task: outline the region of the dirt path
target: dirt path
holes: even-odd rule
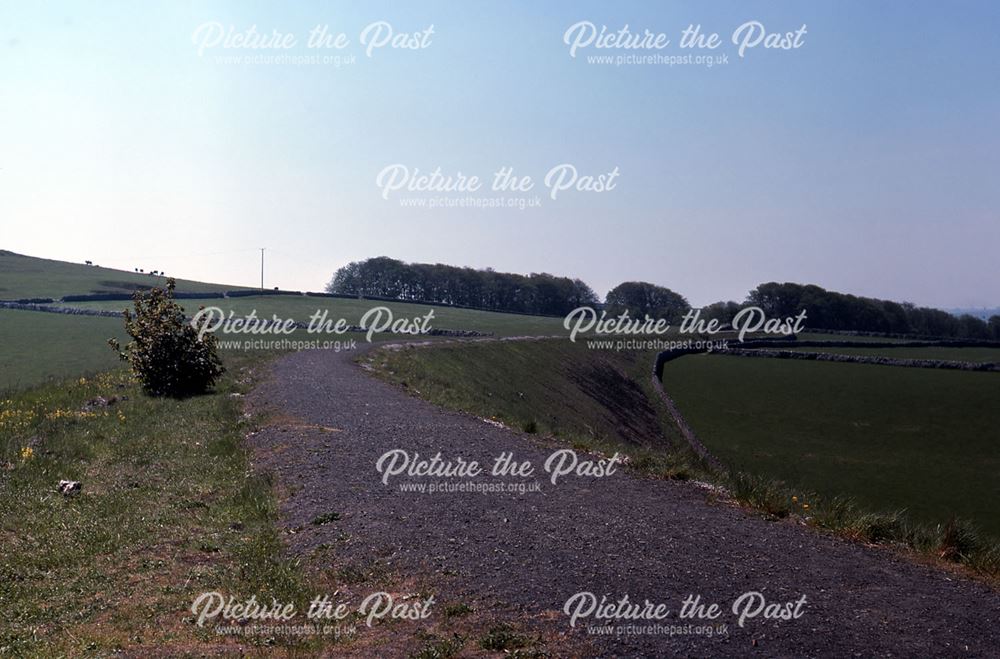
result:
[[[726,635],[662,634],[588,635],[587,626],[606,623],[582,618],[571,633],[603,656],[1000,656],[1000,596],[988,587],[875,550],[827,537],[790,523],[766,522],[727,505],[711,503],[703,490],[691,484],[635,478],[622,471],[604,478],[568,476],[551,485],[541,466],[554,449],[532,438],[432,406],[372,378],[352,362],[354,354],[311,351],[292,354],[275,363],[271,378],[255,391],[250,402],[301,420],[298,427],[271,427],[254,436],[259,468],[272,470],[288,496],[282,507],[286,526],[303,529],[291,537],[293,551],[305,553],[324,542],[338,546],[338,560],[358,562],[378,556],[399,573],[429,575],[454,599],[500,603],[560,632],[571,632],[563,606],[577,592],[667,604],[671,612],[662,626],[686,624],[676,618],[680,601],[693,594],[721,606]],[[490,464],[504,451],[535,464],[543,491],[511,494],[401,492],[399,483],[436,483],[445,479],[397,476],[384,485],[375,466],[381,455],[394,449]],[[786,620],[749,619],[741,629],[730,609],[735,598],[749,591],[761,591],[768,603],[806,600],[800,619]],[[315,526],[310,521],[334,511],[341,517],[334,523]],[[524,479],[479,477],[471,480],[483,483]]]

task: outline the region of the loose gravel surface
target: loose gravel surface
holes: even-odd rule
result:
[[[474,607],[498,605],[573,641],[572,647],[547,646],[555,654],[578,654],[580,642],[597,656],[755,656],[892,657],[1000,656],[1000,595],[989,586],[910,561],[886,550],[863,547],[787,522],[770,522],[714,499],[696,484],[642,478],[622,469],[607,477],[565,476],[552,485],[542,466],[557,445],[428,404],[376,379],[354,363],[355,354],[308,350],[280,358],[250,398],[252,407],[270,409],[279,421],[252,436],[258,469],[273,471],[283,493],[283,525],[298,532],[289,535],[290,551],[304,555],[324,542],[336,547],[338,562],[383,561],[394,573],[416,575],[441,585],[438,600],[472,602]],[[399,475],[384,484],[375,466],[381,455],[396,448],[449,460],[474,460],[488,466],[504,452],[536,466],[532,477],[435,478]],[[571,630],[563,604],[581,591],[618,601],[665,603],[670,616],[657,622],[581,618]],[[765,620],[763,612],[739,625],[731,606],[740,595],[759,591],[770,605],[806,600],[797,619]],[[401,483],[539,482],[541,491],[519,493],[405,492]],[[678,619],[679,604],[690,595],[698,595],[702,604],[718,603],[722,614],[710,624],[727,626],[722,634],[695,633],[710,621]],[[665,633],[595,634],[588,626],[659,624]],[[334,512],[340,516],[334,522],[316,525],[314,519]]]

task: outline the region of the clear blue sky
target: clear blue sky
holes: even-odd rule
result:
[[[698,304],[741,298],[757,283],[772,280],[815,283],[832,289],[944,307],[1000,305],[1000,80],[1000,10],[995,2],[738,2],[391,3],[115,2],[3,3],[0,17],[0,249],[123,268],[157,268],[181,276],[246,285],[258,280],[259,247],[268,247],[268,285],[319,290],[339,265],[372,256],[581,277],[601,293],[623,280],[645,280],[671,287]],[[389,164],[489,176],[506,165],[539,181],[552,166],[570,162],[585,172],[621,171],[615,189],[604,193],[570,193],[532,209],[431,209],[400,206],[398,196],[383,199],[374,179]],[[286,54],[309,55],[304,39],[316,24],[347,34],[352,65],[233,64],[219,57],[276,52],[210,48],[200,56],[192,34],[206,22],[294,34],[300,43]],[[679,33],[692,22],[721,35],[724,66],[588,64],[587,55],[647,54],[680,55]],[[583,50],[573,59],[562,39],[568,27],[580,21],[668,34],[672,44],[660,51]],[[741,60],[729,38],[736,27],[752,19],[779,33],[808,26],[800,49],[750,49]],[[434,29],[424,50],[380,49],[367,58],[358,34],[374,21],[388,21],[396,33]]]

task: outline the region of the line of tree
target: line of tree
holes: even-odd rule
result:
[[[980,340],[1000,340],[1000,316],[993,316],[987,322],[971,315],[956,316],[938,309],[917,306],[907,302],[902,303],[829,291],[818,286],[793,283],[767,282],[749,292],[746,304],[761,307],[769,317],[795,316],[800,310],[807,310],[807,327],[818,329],[921,335]],[[719,319],[727,323],[742,306],[734,302],[719,302],[704,308],[702,317]]]
[[[377,257],[358,262],[353,262],[339,269],[326,287],[328,293],[431,302],[499,311],[551,315],[563,315],[580,306],[593,306],[599,303],[599,298],[593,290],[581,280],[555,276],[545,273],[524,275],[437,264],[407,263],[386,257]]]
[[[665,319],[676,324],[691,307],[685,297],[667,288],[646,282],[625,282],[612,289],[606,296],[605,307],[609,315],[617,316],[626,311],[630,317],[642,319],[646,316]]]
[[[600,306],[600,299],[584,281],[543,273],[524,275],[437,264],[408,263],[386,257],[377,257],[349,264],[339,269],[326,288],[327,292],[344,295],[430,302],[500,311],[560,316],[580,306]],[[752,289],[743,304],[732,301],[714,303],[703,308],[701,318],[730,322],[741,308],[750,305],[761,307],[769,317],[789,317],[806,310],[808,328],[819,329],[920,335],[980,340],[1000,340],[1000,315],[985,321],[971,315],[956,316],[938,309],[829,291],[815,285],[769,282]],[[685,297],[667,288],[646,282],[625,282],[612,289],[606,297],[605,308],[609,315],[618,315],[626,310],[632,318],[664,318],[675,324],[691,307]]]

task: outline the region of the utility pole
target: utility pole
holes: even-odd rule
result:
[[[264,289],[264,254],[265,248],[260,248],[261,254],[261,284],[260,286],[262,293]]]

